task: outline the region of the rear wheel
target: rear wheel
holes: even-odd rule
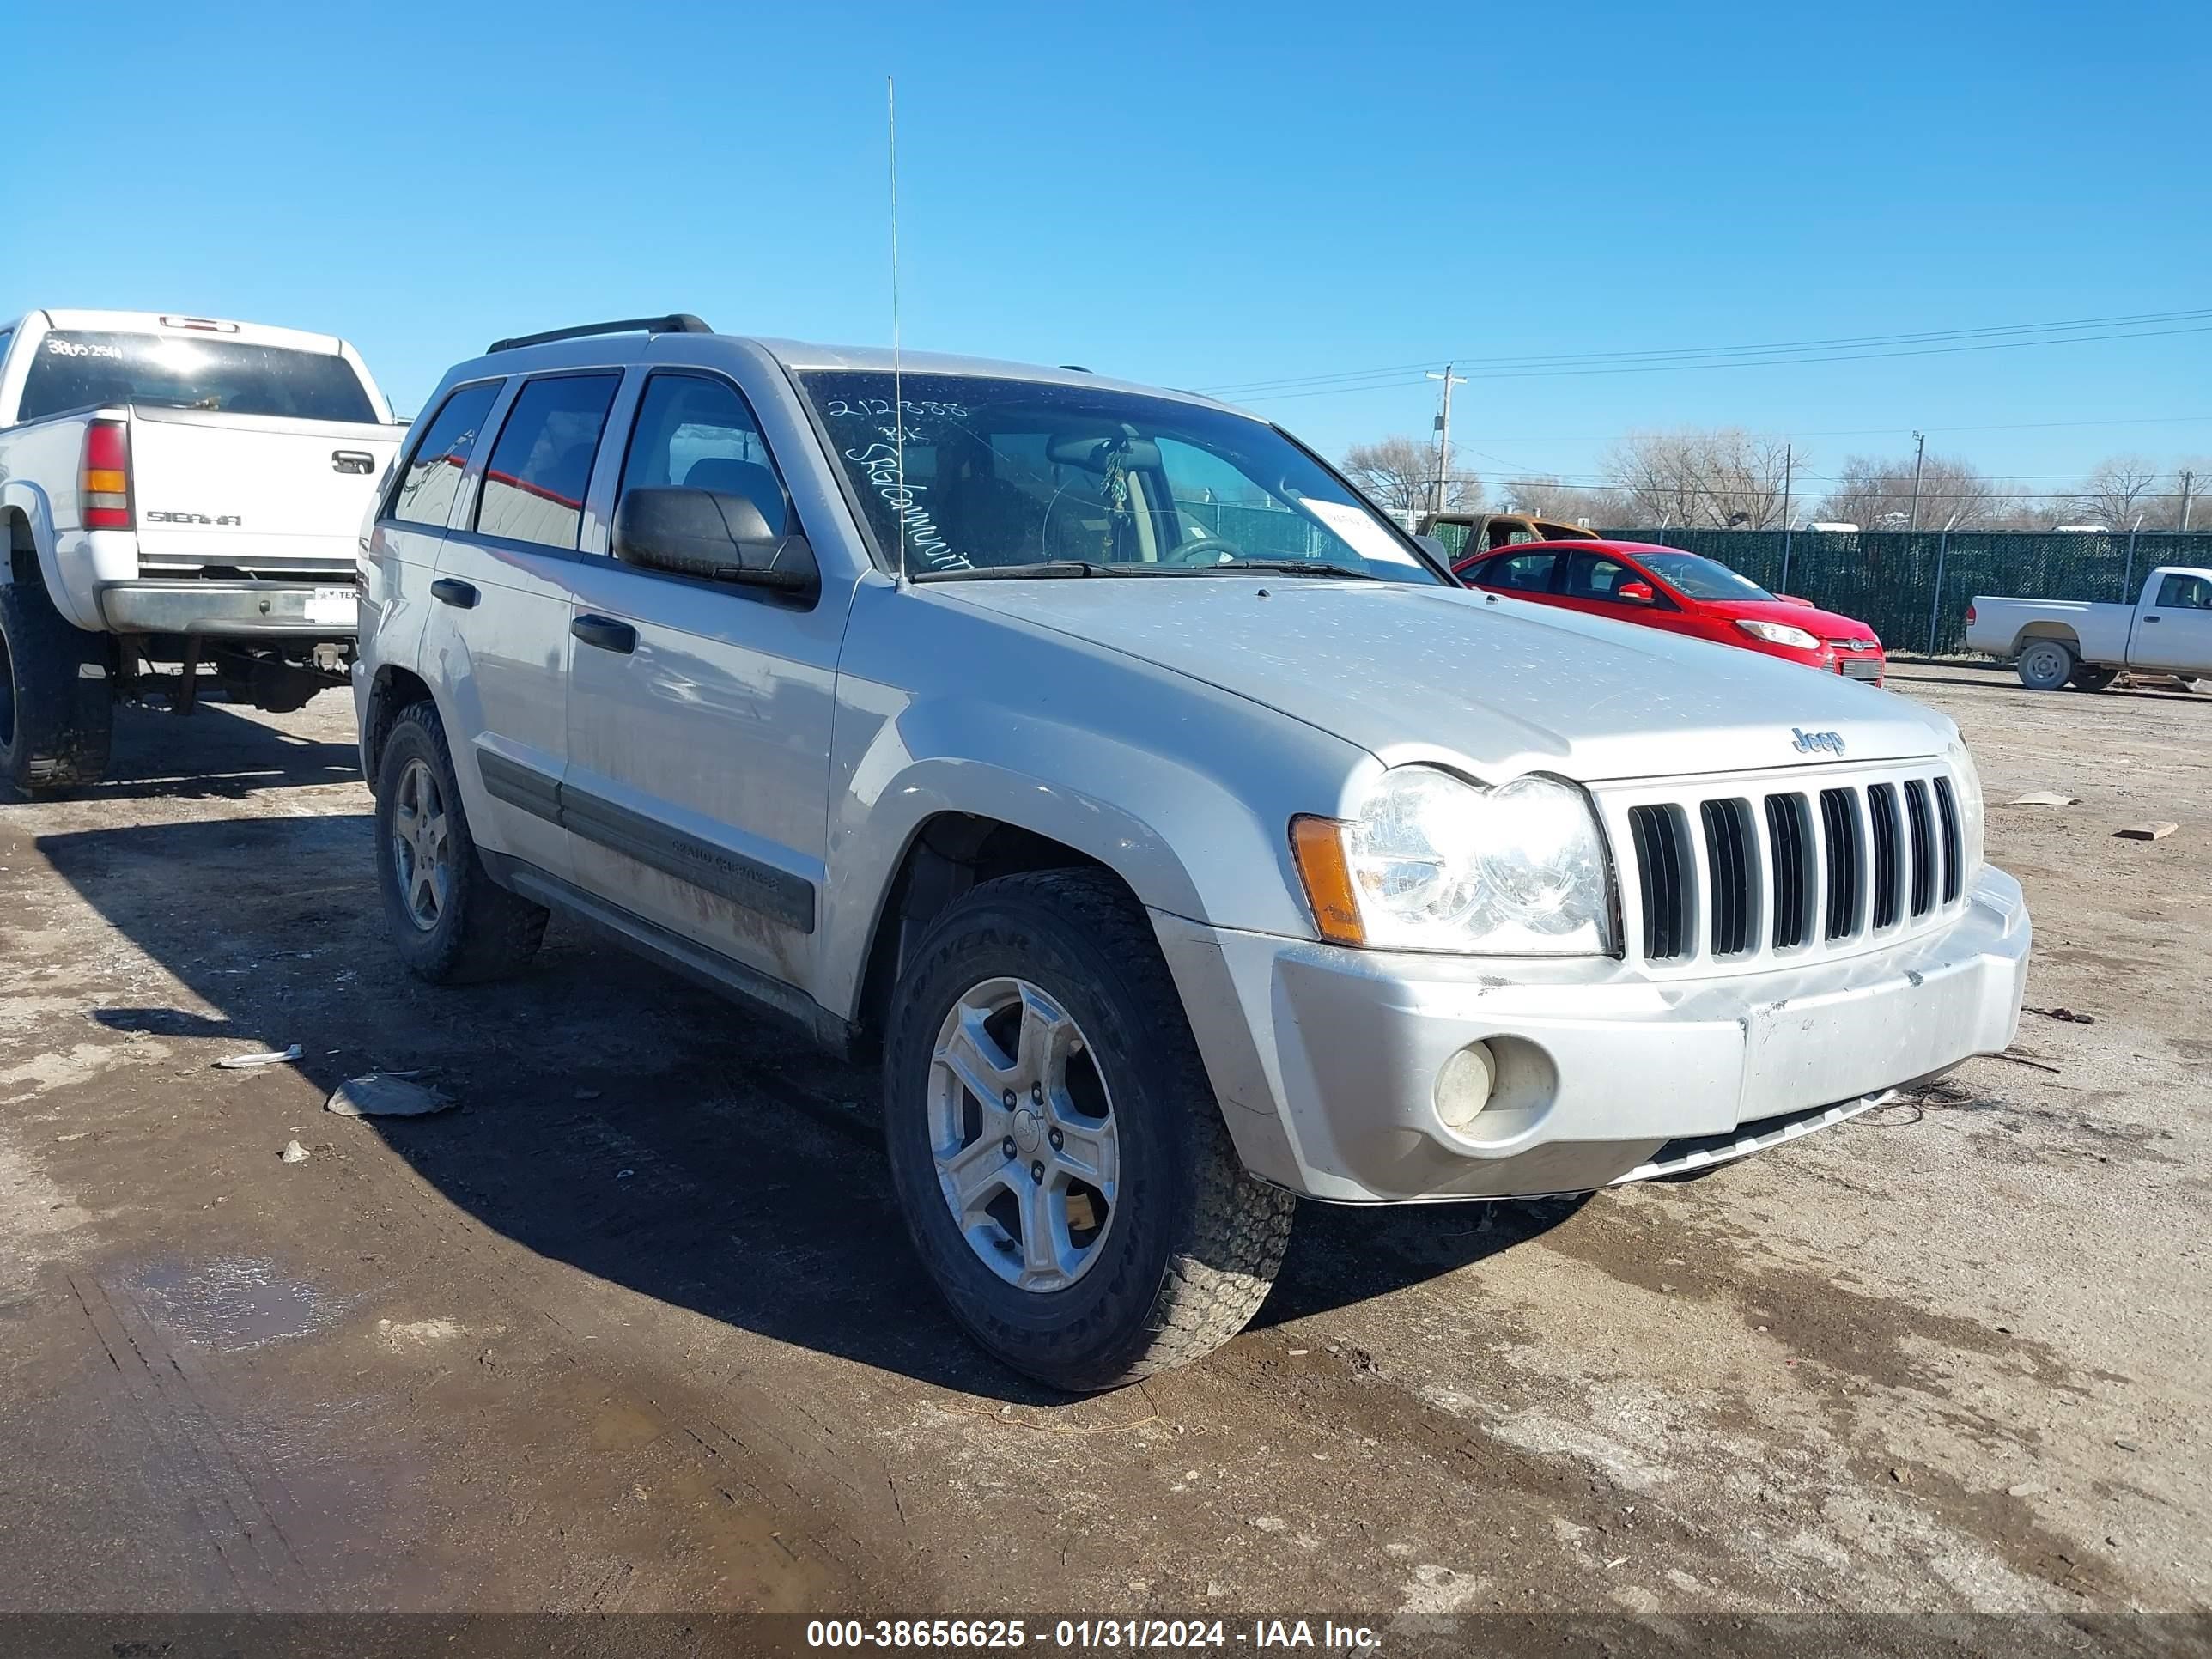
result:
[[[113,697],[108,638],[76,628],[61,617],[42,586],[15,581],[0,587],[0,780],[28,795],[98,781],[107,771],[112,741]]]
[[[400,713],[386,741],[379,769],[375,822],[377,865],[389,932],[402,959],[415,975],[434,983],[465,983],[505,977],[520,970],[537,954],[547,924],[548,912],[500,886],[490,878],[470,833],[442,723],[432,705],[418,702]]]
[[[2063,643],[2051,640],[2032,641],[2020,653],[2016,673],[2024,687],[2040,691],[2054,691],[2063,686],[2075,672],[2077,659],[2074,653]]]
[[[1248,1175],[1233,1149],[1176,991],[1143,911],[1115,880],[1098,872],[1048,872],[1008,877],[978,887],[937,921],[897,988],[885,1048],[886,1138],[896,1193],[921,1260],[957,1319],[988,1352],[1018,1370],[1071,1391],[1104,1389],[1200,1358],[1239,1331],[1263,1302],[1286,1245],[1296,1200]]]

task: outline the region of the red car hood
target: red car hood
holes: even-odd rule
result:
[[[1698,602],[1699,611],[1729,618],[1771,622],[1795,626],[1813,633],[1825,641],[1848,639],[1879,640],[1875,630],[1867,623],[1820,609],[1781,601],[1706,601]]]

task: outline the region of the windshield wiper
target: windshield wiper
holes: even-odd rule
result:
[[[1200,572],[1231,572],[1255,570],[1326,577],[1377,580],[1386,580],[1366,570],[1333,563],[1297,559],[1237,558],[1216,565],[1195,567]]]
[[[1024,580],[1091,577],[1118,574],[1103,566],[1083,561],[1055,560],[1000,566],[979,566],[907,572],[910,580],[916,582],[1016,579]]]

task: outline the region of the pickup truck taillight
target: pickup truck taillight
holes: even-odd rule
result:
[[[88,424],[82,451],[81,488],[83,526],[88,529],[133,529],[133,514],[131,500],[128,427],[122,421],[94,420]]]
[[[1975,609],[1971,602],[1965,611],[1965,619],[1966,624],[1971,627],[1974,624],[1976,620]]]

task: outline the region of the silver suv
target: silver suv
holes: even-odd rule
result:
[[[2018,884],[1983,863],[1980,787],[1952,722],[1902,698],[1770,658],[1458,588],[1433,558],[1286,433],[1211,401],[1061,370],[723,337],[678,316],[507,341],[448,373],[379,501],[364,558],[357,710],[392,936],[412,970],[441,983],[514,973],[530,960],[552,910],[598,925],[643,954],[801,1021],[825,1044],[882,1057],[888,1160],[916,1249],[960,1321],[1012,1366],[1067,1389],[1103,1389],[1206,1353],[1257,1310],[1282,1256],[1297,1195],[1352,1204],[1553,1194],[1704,1169],[1854,1115],[1891,1089],[2008,1044],[2017,1020],[2030,929]]]

